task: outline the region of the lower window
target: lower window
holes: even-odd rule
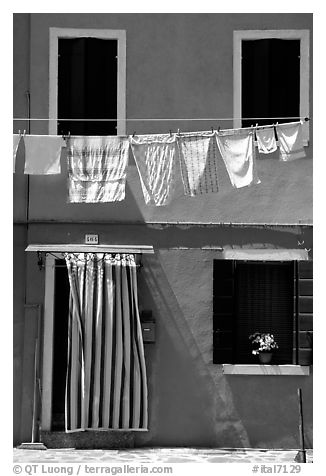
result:
[[[272,364],[299,364],[306,365],[311,363],[312,309],[312,269],[311,262],[284,261],[256,261],[214,260],[213,309],[214,313],[213,322],[213,363],[250,364],[259,364],[258,356],[251,352],[255,348],[249,338],[255,332],[272,334],[278,346],[273,352]]]

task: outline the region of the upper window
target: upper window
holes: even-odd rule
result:
[[[214,260],[214,267],[213,301],[214,349],[214,363],[249,364],[258,363],[257,356],[252,354],[253,349],[249,337],[256,332],[273,334],[278,345],[278,349],[273,356],[273,364],[309,364],[311,359],[312,306],[312,263],[308,261],[269,261]]]
[[[117,40],[90,38],[59,38],[58,73],[58,112],[59,118],[75,118],[79,121],[58,121],[58,133],[88,135],[117,135]],[[102,122],[96,119],[111,119]],[[93,120],[82,120],[85,118]]]
[[[125,32],[120,30],[87,30],[50,28],[50,119],[50,133],[57,134],[88,135],[112,135],[125,134]]]
[[[295,121],[301,118],[309,116],[309,30],[255,30],[253,31],[234,31],[234,107],[235,127],[246,127],[257,124],[262,125]],[[306,142],[308,139],[308,124],[304,124],[304,135]]]

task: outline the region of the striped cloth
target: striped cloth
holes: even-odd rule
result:
[[[177,140],[181,173],[185,195],[194,196],[201,194],[213,192],[218,192],[217,151],[215,136],[215,132],[196,132],[194,133],[183,133],[177,136]]]
[[[130,141],[131,147],[138,171],[145,202],[147,205],[163,206],[169,204],[171,200],[174,186],[174,182],[176,142],[175,135],[163,134],[151,134],[153,135],[130,136]]]
[[[126,168],[128,163],[129,149],[128,138],[114,136],[102,137],[96,136],[90,137],[70,137],[67,141],[68,181],[68,192],[69,202],[76,203],[91,203],[121,201],[125,198]]]
[[[136,267],[134,255],[88,254],[76,254],[67,253],[65,257],[70,283],[70,296],[68,342],[68,356],[65,407],[65,423],[67,432],[90,429],[147,429],[147,385],[143,343],[138,308]]]

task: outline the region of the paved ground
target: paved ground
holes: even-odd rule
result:
[[[174,463],[229,463],[233,462],[244,463],[293,463],[298,452],[297,450],[275,450],[229,449],[175,448],[143,448],[141,449],[115,450],[90,450],[58,449],[38,450],[14,449],[14,463],[106,463],[112,463],[121,464],[129,462],[133,464],[144,463],[157,463],[161,464]],[[307,450],[307,462],[312,464],[312,450]]]

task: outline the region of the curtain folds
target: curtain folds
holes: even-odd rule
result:
[[[143,343],[138,309],[137,278],[134,255],[120,254],[115,255],[95,253],[81,254],[66,253],[65,258],[69,275],[70,289],[69,322],[68,331],[68,359],[65,404],[66,431],[73,431],[91,429],[147,429],[147,385]]]

